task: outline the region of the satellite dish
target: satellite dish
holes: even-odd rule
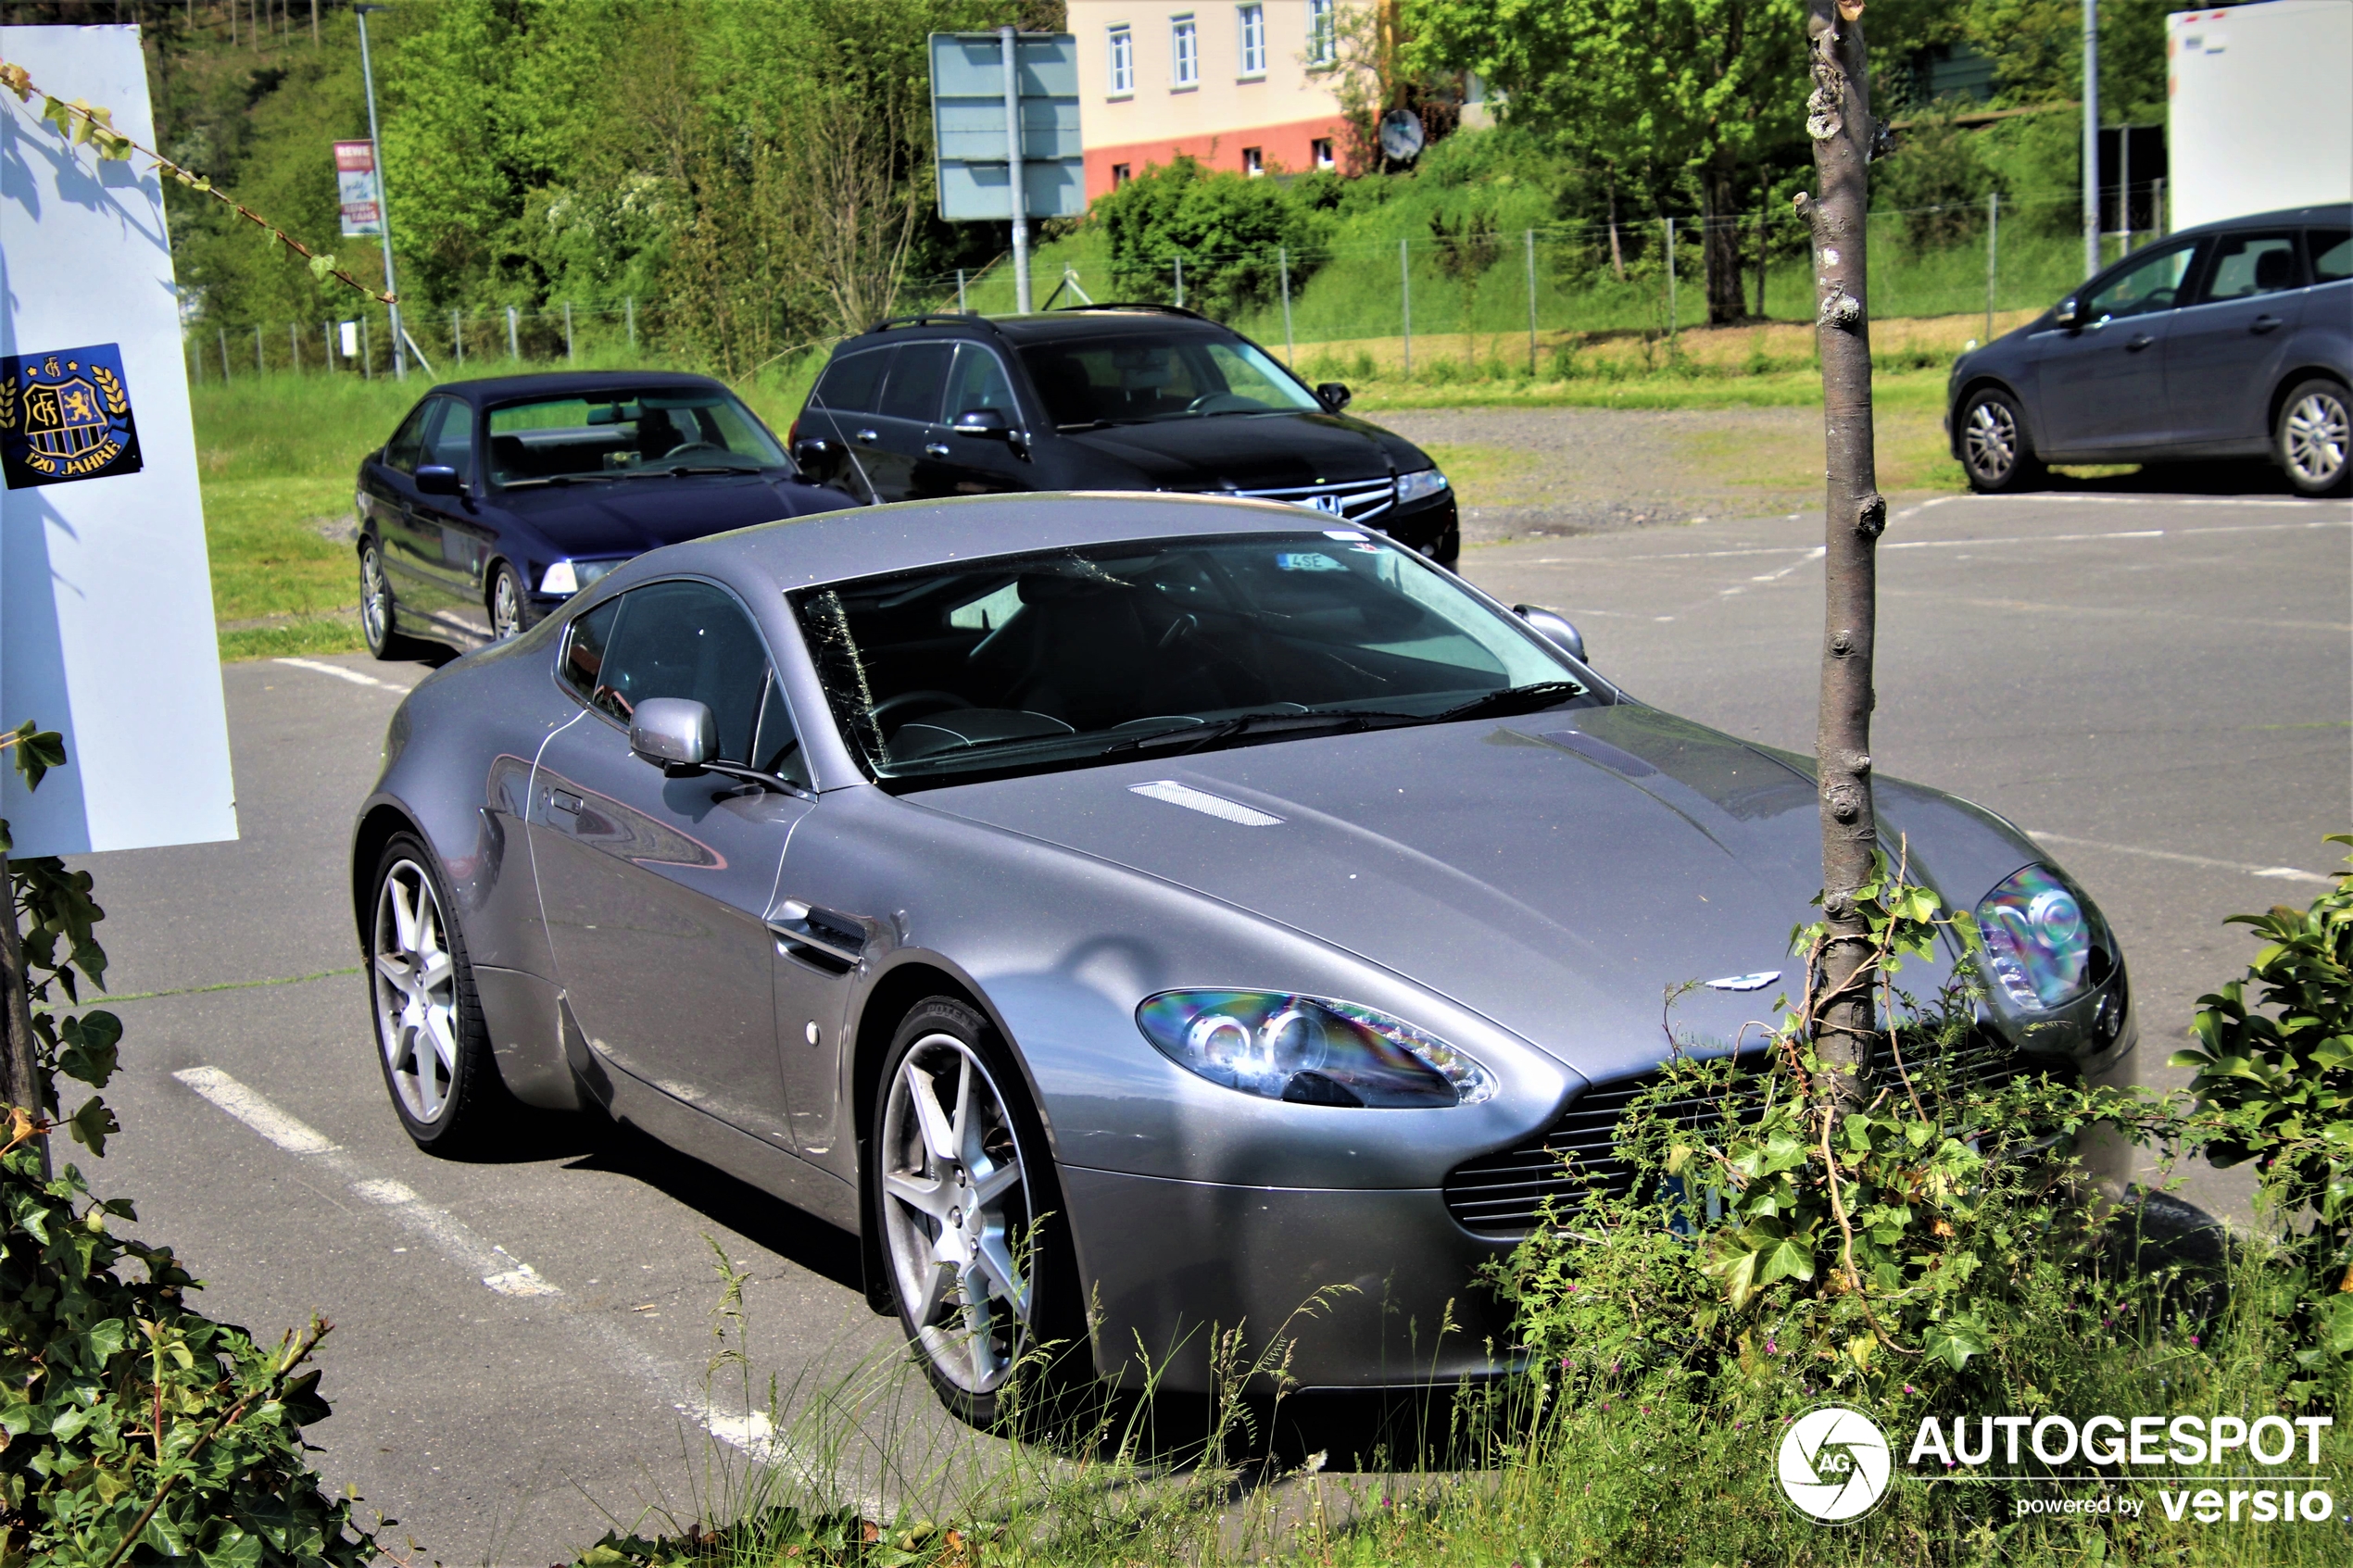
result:
[[[1411,110],[1400,108],[1386,112],[1378,123],[1378,143],[1386,158],[1397,163],[1409,163],[1415,160],[1426,144],[1425,127],[1419,117]]]

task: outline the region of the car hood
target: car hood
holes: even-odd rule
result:
[[[1477,1010],[1595,1080],[1644,1071],[1663,1055],[1665,995],[1670,985],[1742,978],[1746,988],[1699,988],[1676,1002],[1673,1027],[1697,1043],[1731,1041],[1747,1022],[1774,1019],[1773,1000],[1801,978],[1788,946],[1819,884],[1819,820],[1814,784],[1784,762],[1718,733],[1644,707],[1626,706],[1304,740],[941,789],[912,797],[925,805],[1091,855],[1192,889],[1337,945]],[[1202,986],[1282,987],[1282,975],[1214,973],[1192,977]],[[1135,788],[1164,781],[1214,798],[1188,807]],[[1276,821],[1249,826],[1198,809],[1220,799]]]
[[[648,478],[501,492],[498,504],[515,520],[543,538],[559,555],[572,557],[632,555],[673,543],[851,505],[839,492],[766,475],[703,475],[673,479]]]
[[[1301,413],[1173,419],[1070,433],[1064,438],[1100,457],[1127,465],[1156,485],[1186,491],[1259,490],[1378,478],[1428,465],[1428,460],[1413,445],[1366,423],[1340,416]]]

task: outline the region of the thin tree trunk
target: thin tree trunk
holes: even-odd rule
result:
[[[1870,780],[1869,739],[1875,621],[1875,547],[1886,518],[1885,501],[1876,493],[1867,283],[1868,166],[1872,138],[1861,0],[1808,0],[1807,28],[1813,92],[1806,107],[1818,176],[1818,197],[1797,196],[1797,206],[1811,228],[1818,292],[1818,347],[1823,375],[1826,449],[1826,613],[1817,749],[1822,833],[1825,943],[1812,984],[1815,1044],[1831,1072],[1828,1092],[1843,1099],[1860,1093],[1856,1075],[1869,1066],[1875,1036],[1869,924],[1856,894],[1870,876],[1877,836]]]
[[[1703,178],[1704,207],[1704,258],[1710,325],[1721,326],[1735,323],[1746,316],[1734,170],[1728,156],[1720,156],[1707,166]]]
[[[1613,181],[1608,189],[1608,229],[1612,266],[1616,280],[1621,282],[1626,279],[1617,216],[1617,191]]]

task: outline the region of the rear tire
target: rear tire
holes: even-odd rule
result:
[[[452,908],[429,850],[416,836],[395,834],[380,855],[374,878],[366,950],[371,1028],[378,1063],[396,1113],[417,1147],[443,1156],[464,1156],[485,1143],[489,1128],[510,1105],[496,1068],[461,930],[447,911]]]
[[[1985,388],[1966,400],[1957,423],[1962,464],[1971,489],[1982,494],[2009,494],[2040,487],[2048,476],[2045,468],[2033,454],[2020,407],[2010,394],[1996,388]]]
[[[910,1348],[948,1410],[982,1430],[1007,1426],[1033,1390],[1052,1388],[1062,1365],[1084,1364],[1084,1327],[1066,1305],[1077,1298],[1075,1256],[1044,1131],[1009,1050],[984,1016],[959,998],[934,997],[911,1009],[896,1032],[875,1095],[869,1148],[868,1210],[883,1256],[885,1282]]]
[[[2348,430],[2348,398],[2347,387],[2332,379],[2312,378],[2296,385],[2283,401],[2273,433],[2273,456],[2293,488],[2302,496],[2322,497],[2347,493],[2349,445],[2353,445],[2353,430]]]

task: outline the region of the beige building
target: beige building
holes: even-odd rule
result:
[[[1349,0],[1204,0],[1192,4],[1120,0],[1067,0],[1067,27],[1077,42],[1086,191],[1089,202],[1147,169],[1188,153],[1213,169],[1255,174],[1335,167],[1344,126],[1330,69],[1337,56],[1339,12]]]

